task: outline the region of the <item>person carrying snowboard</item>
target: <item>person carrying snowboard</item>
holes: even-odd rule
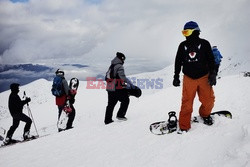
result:
[[[218,46],[214,46],[213,45],[212,50],[214,56],[215,62],[215,66],[216,76],[218,74],[219,68],[221,61],[222,57],[223,58],[220,52],[217,47]]]
[[[69,101],[70,107],[72,111],[71,112],[68,116],[69,116],[68,123],[67,121],[66,129],[70,129],[73,128],[73,122],[75,118],[75,109],[73,104],[75,103],[75,96],[77,92],[77,89],[79,84],[79,80],[77,78],[73,78],[70,80],[69,89],[70,87],[69,95],[69,99],[68,97]],[[74,80],[75,82],[72,81]]]
[[[106,73],[111,72],[107,75],[112,76],[107,80],[107,85],[106,89],[108,94],[108,104],[106,108],[105,118],[104,123],[107,124],[111,123],[114,121],[112,120],[113,112],[114,108],[118,101],[120,101],[121,102],[119,110],[118,110],[116,118],[120,120],[126,121],[128,119],[125,117],[128,107],[130,101],[128,92],[126,88],[128,82],[129,82],[125,74],[123,65],[126,57],[123,53],[117,52],[115,58],[111,61],[111,65],[108,72]]]
[[[201,105],[199,109],[199,115],[204,119],[204,124],[209,125],[213,125],[213,120],[210,116],[210,114],[214,105],[215,98],[214,93],[212,86],[216,84],[216,72],[214,68],[214,57],[212,52],[210,43],[207,40],[199,38],[200,32],[200,28],[196,22],[190,21],[185,24],[182,32],[186,39],[185,41],[181,42],[178,48],[175,60],[175,64],[173,86],[180,86],[180,81],[179,76],[181,69],[184,74],[183,79],[182,102],[179,117],[179,126],[180,128],[178,132],[179,133],[187,132],[191,127],[191,117],[193,110],[193,103],[196,93],[198,94]]]
[[[58,121],[60,117],[67,100],[71,101],[70,102],[70,107],[72,110],[68,115],[69,118],[67,124],[66,129],[71,129],[72,127],[73,122],[75,117],[75,110],[73,106],[74,100],[71,95],[70,93],[70,89],[66,80],[64,76],[64,71],[63,71],[59,69],[55,72],[56,76],[61,78],[61,82],[57,84],[61,84],[61,92],[60,96],[56,96],[55,101],[56,99],[56,104],[58,107]]]
[[[30,138],[30,129],[32,122],[32,121],[28,116],[24,114],[22,110],[24,105],[31,101],[31,99],[27,97],[25,100],[20,100],[22,99],[18,96],[19,90],[19,86],[21,85],[17,83],[13,83],[10,85],[11,93],[9,97],[8,105],[10,113],[13,119],[13,123],[11,127],[10,127],[8,131],[5,139],[4,144],[8,144],[12,142],[12,137],[16,129],[18,128],[20,121],[22,121],[26,123],[24,129],[23,135],[23,139],[26,140]]]

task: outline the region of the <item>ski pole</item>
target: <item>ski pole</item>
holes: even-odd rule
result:
[[[35,124],[35,123],[31,110],[29,106],[29,103],[27,103],[27,107],[28,113],[31,118],[33,122],[34,127],[38,136],[39,136],[37,128]],[[24,96],[26,99],[26,94],[24,90]]]

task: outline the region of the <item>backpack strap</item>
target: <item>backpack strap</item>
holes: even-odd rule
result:
[[[106,72],[106,76],[107,74],[110,70],[110,78],[115,79],[117,78],[117,74],[115,77],[114,75],[114,67],[119,64],[123,65],[121,64],[123,63],[120,63],[116,64],[111,64],[107,73]]]

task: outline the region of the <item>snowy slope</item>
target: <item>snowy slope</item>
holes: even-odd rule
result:
[[[181,135],[173,134],[161,136],[157,136],[150,133],[149,129],[149,125],[153,122],[161,120],[167,120],[169,111],[179,111],[181,99],[181,87],[171,87],[173,66],[157,72],[141,74],[135,76],[142,78],[155,78],[160,77],[164,78],[164,89],[156,90],[143,90],[143,96],[139,99],[131,97],[130,105],[127,113],[128,121],[124,122],[119,122],[114,118],[115,122],[109,125],[104,125],[103,121],[107,102],[107,95],[105,90],[99,89],[86,89],[86,82],[81,81],[77,96],[75,106],[77,114],[74,124],[75,129],[58,133],[56,128],[57,114],[57,109],[54,101],[54,97],[50,94],[51,83],[45,80],[41,79],[21,87],[20,95],[22,98],[23,90],[32,100],[30,106],[40,135],[52,134],[32,141],[5,148],[0,148],[0,166],[17,167],[15,166],[42,167],[46,166],[75,167],[141,167],[190,166],[215,167],[228,166],[226,167],[250,166],[250,113],[249,109],[250,87],[249,89],[250,77],[246,78],[239,74],[228,76],[224,76],[218,80],[218,84],[214,87],[216,98],[214,110],[228,109],[233,113],[233,120],[221,117],[216,117],[214,125],[210,127],[203,124],[192,124],[192,128],[187,134]],[[8,129],[11,124],[11,118],[8,112],[8,97],[10,92],[7,91],[0,94],[0,126]],[[13,137],[20,138],[24,124],[20,122],[20,125]],[[194,111],[193,115],[198,115],[199,102],[195,98]],[[31,132],[35,134],[33,125]],[[117,109],[113,112],[115,117]]]

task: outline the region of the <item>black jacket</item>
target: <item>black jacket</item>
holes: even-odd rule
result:
[[[182,66],[182,72],[189,77],[193,79],[197,79],[202,77],[209,73],[212,73],[214,70],[214,58],[211,47],[210,43],[206,40],[198,37],[196,39],[192,39],[192,40],[188,39],[180,43],[177,53],[175,61],[175,77],[178,77]]]
[[[12,116],[15,115],[20,114],[22,113],[23,107],[27,102],[27,100],[23,100],[23,101],[21,100],[17,93],[14,93],[12,92],[9,97],[9,101],[8,104],[10,112],[10,113]]]

